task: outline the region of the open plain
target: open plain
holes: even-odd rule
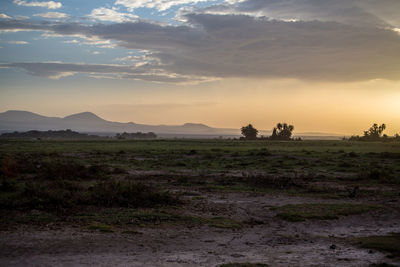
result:
[[[209,140],[167,140],[133,141],[99,140],[94,141],[0,140],[1,169],[0,200],[0,266],[255,266],[399,266],[400,260],[400,142],[300,141],[279,142],[269,141]]]

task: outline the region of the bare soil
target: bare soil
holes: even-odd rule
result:
[[[0,242],[0,266],[217,266],[222,263],[235,262],[244,262],[265,263],[271,266],[368,266],[372,264],[384,262],[394,264],[400,264],[399,259],[389,259],[385,254],[375,251],[359,248],[347,240],[352,237],[375,235],[382,235],[392,232],[400,232],[400,201],[396,198],[378,202],[385,208],[363,214],[342,217],[336,220],[310,220],[294,223],[277,218],[275,212],[270,207],[288,204],[309,203],[340,203],[344,200],[328,200],[306,197],[291,197],[284,195],[276,195],[248,193],[211,192],[213,193],[200,193],[202,197],[199,201],[191,201],[185,209],[189,213],[206,216],[223,216],[232,218],[243,223],[243,227],[239,229],[222,229],[206,226],[191,227],[171,225],[161,225],[154,227],[138,227],[136,231],[128,234],[123,232],[124,228],[117,228],[113,234],[87,230],[87,228],[62,224],[51,224],[39,227],[22,225],[15,229],[2,231]],[[346,203],[359,201],[346,201]]]

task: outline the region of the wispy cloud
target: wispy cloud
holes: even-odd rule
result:
[[[0,14],[0,19],[11,19],[11,17],[3,13]]]
[[[24,45],[29,44],[29,42],[23,41],[8,41],[9,44]]]
[[[138,16],[132,14],[119,12],[113,9],[112,9],[101,7],[102,8],[97,8],[93,10],[89,16],[90,18],[101,21],[120,22],[134,21],[138,19]]]
[[[153,8],[158,10],[159,11],[163,11],[175,6],[179,5],[192,4],[192,5],[200,2],[212,2],[216,0],[117,0],[114,5],[121,5],[127,7],[129,11],[134,11],[135,9],[144,7],[147,8]]]
[[[31,19],[29,18],[31,17],[18,15],[13,17],[7,15],[3,13],[1,14],[0,15],[0,19],[4,19],[11,20],[11,19],[18,20],[26,20]]]
[[[45,2],[33,1],[27,2],[29,1],[21,0],[13,0],[14,4],[16,4],[20,6],[37,7],[41,7],[49,9],[57,9],[62,7],[62,3],[58,2],[50,1]]]
[[[27,16],[17,15],[19,16],[15,16],[14,19],[17,20],[29,20],[30,18],[31,17]]]
[[[203,102],[193,102],[189,103],[173,102],[150,103],[144,103],[146,104],[141,103],[133,104],[112,104],[102,105],[100,106],[101,108],[125,110],[132,110],[141,109],[148,110],[146,109],[152,110],[159,109],[168,110],[172,108],[182,108],[203,107],[208,107],[215,106],[219,104],[218,102],[205,101]]]
[[[63,43],[70,44],[76,44],[80,43],[78,40],[74,39],[72,40],[63,41]]]
[[[23,62],[21,63],[10,63],[0,64],[0,68],[20,68],[24,70],[28,73],[35,76],[45,77],[53,79],[59,79],[59,78],[73,75],[77,73],[86,73],[93,77],[97,76],[101,78],[106,78],[129,79],[171,83],[189,83],[205,81],[211,79],[208,77],[203,77],[183,75],[164,71],[151,66],[145,65],[139,67],[123,65],[99,64],[66,63],[50,62]]]
[[[265,16],[271,19],[286,21],[312,21],[316,20],[329,22],[334,21],[341,23],[360,26],[381,26],[396,25],[400,26],[400,17],[398,13],[400,9],[400,1],[394,0],[367,1],[353,0],[331,0],[327,1],[311,0],[245,0],[243,1],[237,1],[210,6],[201,10],[202,13],[225,15],[230,14],[236,14],[256,16]]]
[[[68,14],[57,12],[45,12],[47,13],[42,13],[34,14],[34,16],[36,16],[46,18],[50,18],[61,19],[68,18],[69,16]]]
[[[46,31],[41,36],[45,38],[59,38],[70,37],[77,38],[77,39],[62,41],[62,43],[70,44],[74,44],[85,45],[95,46],[99,48],[106,48],[110,49],[116,47],[116,44],[112,43],[110,40],[100,39],[96,36],[90,35],[87,36],[82,34],[73,34],[65,35],[63,34]]]

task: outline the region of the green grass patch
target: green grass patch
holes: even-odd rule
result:
[[[374,236],[362,237],[354,238],[353,241],[355,241],[357,245],[363,248],[373,249],[378,251],[390,253],[391,258],[392,257],[400,257],[400,233],[394,233],[389,235],[383,236]]]
[[[321,204],[317,203],[315,204],[293,204],[275,207],[271,208],[273,210],[278,212],[277,216],[285,220],[293,222],[297,222],[304,221],[308,219],[324,220],[337,219],[341,216],[351,215],[364,213],[378,208],[380,207],[375,205],[359,204],[350,204],[346,203],[334,204]]]
[[[121,234],[132,235],[140,235],[144,233],[138,231],[132,230],[126,230],[121,232],[123,233]]]
[[[115,231],[113,229],[112,226],[106,224],[98,223],[95,223],[91,224],[88,228],[89,230],[98,231],[106,233],[111,233]]]
[[[238,229],[242,227],[241,223],[238,222],[232,219],[224,217],[214,217],[207,220],[207,224],[212,227],[228,229]]]

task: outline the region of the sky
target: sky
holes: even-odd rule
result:
[[[0,112],[8,110],[26,110],[49,116],[64,116],[89,110],[107,120],[151,124],[164,124],[203,123],[213,127],[238,128],[249,123],[260,129],[270,130],[277,122],[286,122],[294,125],[297,132],[323,132],[347,135],[360,134],[374,123],[387,123],[387,134],[400,133],[400,0],[84,0],[41,1],[37,0],[1,0],[0,5]]]

